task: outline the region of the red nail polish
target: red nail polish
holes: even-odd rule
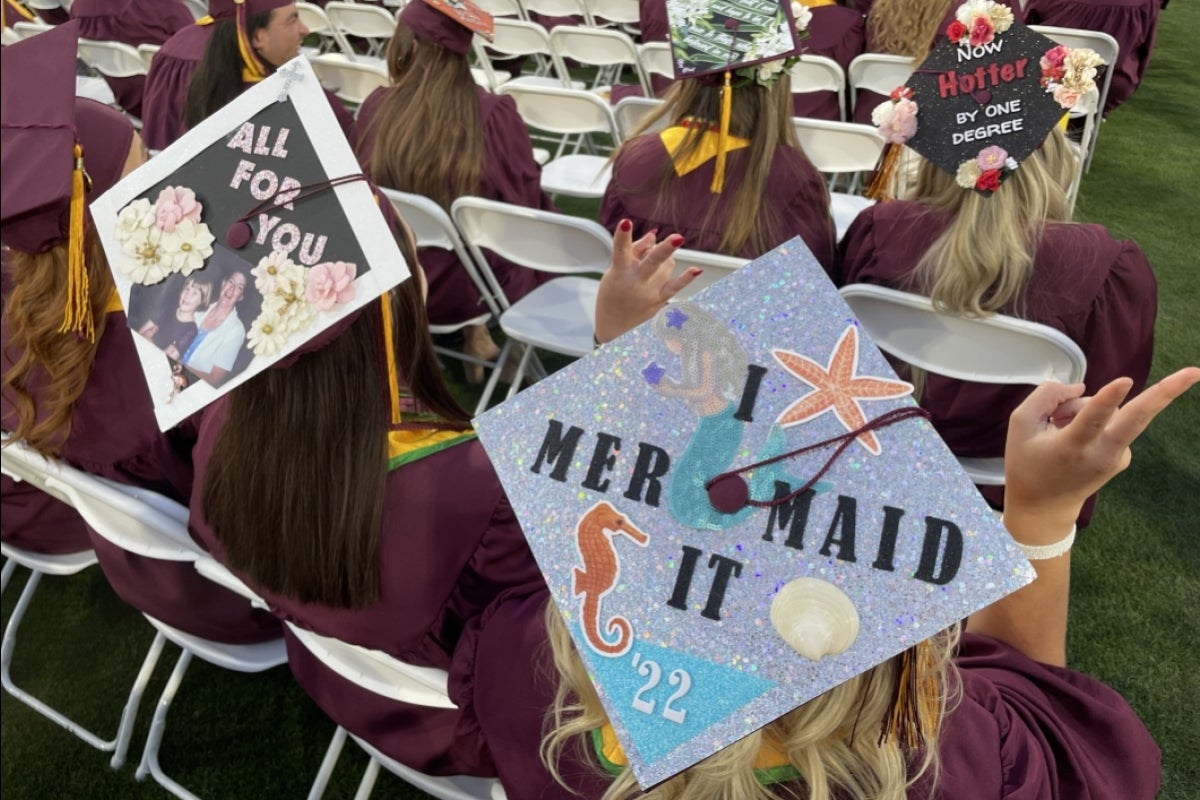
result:
[[[684,237],[680,235],[676,234],[671,237],[670,240],[671,245],[675,247],[680,247],[684,241]]]
[[[691,274],[698,277],[699,275],[703,274],[703,269],[695,267],[691,269]]]
[[[632,224],[628,219],[620,221],[619,226],[620,230],[626,232],[630,231],[632,227]]]

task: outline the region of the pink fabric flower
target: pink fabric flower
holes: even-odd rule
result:
[[[337,304],[343,304],[353,299],[355,295],[354,280],[356,276],[356,268],[355,264],[337,261],[318,264],[309,271],[306,289],[306,299],[316,308],[321,311],[327,311]]]
[[[1043,72],[1062,69],[1065,60],[1070,51],[1064,45],[1057,45],[1045,53],[1041,58],[1039,62]]]
[[[182,220],[187,219],[197,224],[201,222],[202,205],[197,202],[194,191],[185,187],[166,186],[160,193],[154,205],[155,223],[162,230],[167,233],[173,233],[175,228]]]
[[[1053,98],[1063,109],[1070,109],[1079,101],[1081,94],[1079,91],[1060,85],[1053,90]]]
[[[980,151],[976,159],[977,163],[981,170],[985,172],[989,170],[998,170],[1005,166],[1008,156],[1007,152],[1002,148],[998,146],[989,146]]]
[[[918,107],[916,103],[910,100],[899,100],[895,105],[890,116],[879,126],[880,134],[889,142],[902,144],[912,137],[917,131],[917,115]]]
[[[994,25],[988,16],[980,15],[973,20],[970,27],[969,45],[978,46],[987,44],[993,41],[995,33]]]

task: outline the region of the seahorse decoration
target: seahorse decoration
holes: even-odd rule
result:
[[[632,630],[629,621],[621,616],[613,616],[601,625],[601,600],[618,582],[620,568],[614,543],[611,539],[620,533],[645,548],[650,538],[607,502],[598,502],[581,517],[576,530],[577,545],[583,564],[574,570],[573,593],[580,601],[581,628],[589,646],[598,653],[607,657],[617,657],[628,651],[632,642]],[[605,635],[618,637],[613,641],[607,640]]]

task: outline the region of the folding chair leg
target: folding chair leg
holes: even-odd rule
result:
[[[159,659],[166,641],[165,635],[157,631],[155,638],[152,642],[131,691],[122,714],[116,742],[116,747],[109,765],[114,769],[120,768],[125,762],[137,714],[142,697]]]
[[[534,357],[534,349],[532,345],[523,345],[524,350],[506,397],[511,398],[519,391],[531,358]]]
[[[14,572],[17,565],[15,561],[11,559],[7,559],[0,574],[0,594],[6,588]]]
[[[116,745],[116,740],[106,741],[32,695],[16,686],[11,677],[10,669],[16,642],[17,631],[43,575],[40,571],[33,570],[14,608],[0,644],[0,683],[5,691],[37,712],[65,729],[95,748],[105,752],[112,751]]]
[[[184,648],[160,698],[146,742],[141,761],[134,777],[141,782],[147,774],[153,775],[154,780],[181,800],[200,800],[196,796],[166,775],[159,764],[158,755],[165,728],[167,714],[192,657],[192,653]]]
[[[368,800],[372,792],[380,770],[380,762],[373,757],[371,757],[357,791],[355,795],[355,800]]]
[[[317,775],[306,800],[321,800],[339,758],[348,734],[344,728],[338,725],[321,764]]]
[[[487,410],[488,405],[501,376],[503,369],[506,364],[513,345],[513,340],[506,340],[502,346],[501,351],[496,360],[496,366],[491,373],[475,409],[476,416]]]

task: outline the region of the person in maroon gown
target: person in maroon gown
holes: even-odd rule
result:
[[[70,17],[80,21],[80,36],[86,39],[124,43],[136,47],[141,44],[162,45],[176,33],[194,23],[194,17],[181,0],[78,0],[71,5]],[[104,77],[121,107],[135,117],[141,118],[145,76],[140,75],[124,78]]]
[[[145,80],[143,93],[142,136],[147,147],[155,151],[164,149],[183,133],[182,122],[188,86],[197,66],[202,58],[213,27],[211,21],[200,20],[181,29],[167,40],[153,58]]]
[[[1166,5],[1158,0],[1029,0],[1025,13],[1026,23],[1104,32],[1112,36],[1118,43],[1120,56],[1117,64],[1109,66],[1114,71],[1104,109],[1105,114],[1128,100],[1141,82],[1150,61],[1155,43],[1160,8]]]
[[[78,23],[72,22],[3,50],[3,213],[0,234],[6,246],[2,356],[3,370],[2,410],[4,431],[47,455],[58,457],[92,474],[155,491],[187,504],[193,479],[189,452],[196,433],[189,423],[165,434],[159,431],[135,346],[90,214],[80,221],[83,237],[71,237],[72,150],[78,143],[87,175],[85,205],[146,159],[144,147],[125,115],[91,100],[73,98]],[[72,509],[5,477],[2,498],[4,540],[37,550],[63,553],[93,547],[109,582],[124,600],[175,627],[205,637],[236,643],[278,637],[278,621],[251,609],[244,600],[202,578],[189,563],[159,561],[135,556],[90,533]],[[87,287],[83,315],[67,316],[69,255],[73,251],[83,259]]]
[[[825,182],[797,143],[791,120],[790,79],[780,71],[766,87],[752,80],[733,90],[730,130],[722,190],[713,190],[717,164],[720,87],[709,78],[690,78],[676,82],[665,104],[643,124],[651,126],[668,119],[672,125],[662,132],[637,135],[623,143],[614,158],[612,176],[601,204],[600,222],[612,231],[621,219],[631,219],[638,234],[655,229],[679,233],[690,249],[753,258],[799,234],[823,265],[833,264],[834,231]]]
[[[473,31],[463,23],[419,0],[405,7],[386,54],[392,85],[374,91],[361,106],[351,140],[363,169],[379,185],[429,197],[447,211],[457,197],[471,195],[542,210],[555,210],[550,198],[540,187],[541,169],[534,159],[529,134],[512,98],[492,94],[474,83],[467,58]],[[454,324],[479,315],[483,309],[479,292],[453,253],[438,249],[422,249],[419,254],[429,282],[428,317],[435,324]],[[522,297],[546,279],[542,274],[489,255],[489,264],[510,302]],[[488,360],[499,353],[485,325],[464,328],[464,352]],[[481,372],[468,370],[468,379],[481,378]]]
[[[936,676],[932,691],[947,698],[935,722],[936,764],[908,785],[924,754],[879,733],[894,708],[898,663],[891,658],[643,794],[636,788],[619,745],[600,733],[608,720],[558,611],[552,609],[541,629],[533,622],[500,638],[484,631],[476,660],[511,665],[504,674],[483,673],[475,691],[492,698],[501,684],[514,693],[536,697],[565,716],[551,716],[547,729],[496,705],[478,704],[508,795],[549,800],[642,798],[741,797],[871,800],[890,798],[961,800],[1013,800],[1020,798],[1087,798],[1091,800],[1152,800],[1161,784],[1161,751],[1129,703],[1108,685],[1066,667],[1067,602],[1069,593],[1071,525],[1085,499],[1130,463],[1129,445],[1158,412],[1200,379],[1200,369],[1192,367],[1173,374],[1120,409],[1132,382],[1121,378],[1082,401],[1083,387],[1044,383],[1013,414],[1005,457],[1013,501],[1004,523],[1021,547],[1065,550],[1058,556],[1031,555],[1038,576],[1032,584],[971,615],[960,638],[958,626],[926,642],[938,658],[920,672]],[[566,694],[555,695],[555,681],[540,674],[538,656],[550,647]],[[536,597],[510,610],[532,621]],[[559,775],[552,776],[538,754],[547,754]],[[826,780],[819,788],[805,778],[818,773]],[[760,794],[735,781],[748,777]]]

